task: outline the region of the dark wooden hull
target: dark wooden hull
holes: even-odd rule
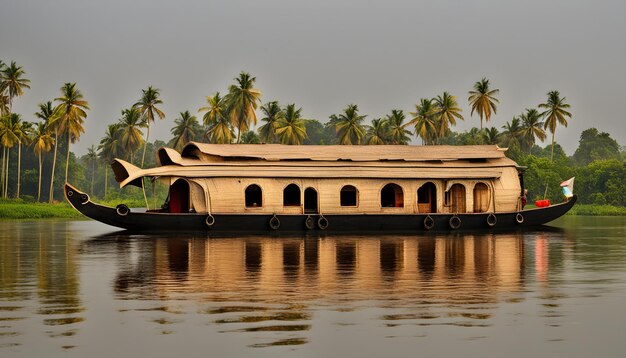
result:
[[[65,184],[65,196],[69,203],[85,216],[109,225],[129,230],[144,231],[205,231],[219,233],[231,233],[254,234],[273,232],[321,232],[404,233],[434,231],[438,232],[453,231],[465,231],[514,230],[526,227],[536,227],[557,219],[570,210],[577,200],[576,196],[565,202],[544,208],[531,209],[518,212],[449,214],[352,214],[330,215],[306,214],[292,215],[248,214],[214,214],[211,219],[207,220],[208,214],[188,213],[183,214],[148,212],[129,212],[125,215],[120,215],[116,209],[91,202],[87,194],[79,191],[69,184]],[[213,221],[212,225],[208,225],[207,221]]]

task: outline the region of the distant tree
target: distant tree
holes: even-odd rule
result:
[[[456,97],[451,95],[447,92],[444,92],[441,96],[437,96],[434,100],[435,106],[434,117],[437,121],[438,127],[438,137],[443,137],[450,130],[450,126],[456,126],[456,119],[462,120],[464,119],[461,113],[462,109],[457,105]]]
[[[339,114],[338,116],[334,114],[330,116],[331,123],[334,124],[336,132],[339,138],[339,144],[346,145],[361,144],[365,136],[365,131],[363,125],[361,124],[366,117],[366,115],[358,115],[358,106],[354,104],[350,104],[344,109],[343,113]]]
[[[54,143],[54,140],[47,126],[47,121],[37,123],[34,129],[32,143],[34,152],[38,159],[39,168],[38,173],[38,179],[37,202],[40,202],[41,192],[42,171],[43,163],[43,154],[47,153],[51,150]],[[51,111],[51,102],[48,102]]]
[[[144,143],[144,148],[141,162],[141,166],[143,169],[146,150],[146,144],[149,140],[150,128],[151,122],[154,122],[157,116],[161,120],[165,117],[165,113],[156,107],[164,102],[159,98],[160,94],[160,90],[149,86],[148,88],[142,91],[142,95],[139,101],[132,106],[138,108],[144,122],[147,127],[147,131]]]
[[[120,123],[111,124],[107,128],[104,138],[102,138],[98,147],[99,156],[101,160],[105,163],[105,181],[104,196],[106,196],[108,187],[108,166],[112,163],[114,158],[119,156],[122,149],[121,144],[119,139],[119,135]]]
[[[240,140],[241,134],[249,129],[252,124],[256,125],[257,119],[255,111],[260,101],[261,91],[257,89],[253,88],[256,77],[252,77],[248,72],[242,72],[235,80],[238,84],[229,86],[229,92],[226,97],[227,109],[231,123],[237,130],[237,144]]]
[[[520,133],[520,137],[523,145],[528,148],[530,154],[532,154],[532,149],[535,143],[537,138],[543,142],[546,138],[545,132],[543,128],[544,124],[541,120],[542,116],[536,109],[526,109],[526,112],[519,116],[521,122]]]
[[[260,138],[263,142],[268,143],[274,143],[276,140],[276,131],[278,127],[280,121],[284,119],[284,112],[280,107],[278,101],[271,101],[261,106],[261,110],[264,116],[261,120],[266,123],[258,128]]]
[[[279,121],[276,133],[282,144],[299,145],[303,143],[307,136],[305,124],[301,116],[302,108],[296,109],[294,104],[288,104],[283,110],[284,114],[284,118]]]
[[[573,156],[574,162],[579,165],[586,165],[596,160],[621,159],[620,147],[616,140],[612,139],[609,133],[604,132],[600,132],[595,128],[589,128],[581,133],[578,147]]]
[[[17,126],[17,119],[19,119],[17,114],[11,113],[13,114],[6,115],[0,118],[0,143],[3,147],[3,161],[2,176],[3,180],[2,185],[2,190],[1,194],[3,198],[8,198],[9,169],[10,159],[10,149],[18,142],[19,130]]]
[[[195,139],[198,132],[199,134],[202,130],[202,129],[196,117],[191,115],[189,111],[180,112],[179,117],[174,120],[175,126],[171,130],[172,135],[174,136],[169,143],[174,149],[181,151],[184,145],[189,142]]]
[[[482,123],[484,118],[487,123],[490,119],[491,115],[496,113],[497,109],[497,104],[499,101],[495,96],[499,93],[499,89],[489,89],[489,79],[483,78],[474,84],[474,90],[469,92],[470,95],[468,99],[471,106],[471,116],[476,111],[480,118],[480,128],[482,132],[483,127]]]
[[[143,135],[141,128],[145,125],[141,113],[137,107],[132,107],[129,109],[122,110],[122,116],[119,121],[118,133],[116,134],[119,139],[120,148],[126,153],[130,153],[126,159],[131,163],[133,163],[134,155],[135,151],[143,145]]]
[[[206,136],[210,143],[231,143],[234,136],[234,131],[227,114],[226,104],[227,105],[225,98],[221,97],[219,92],[216,92],[214,96],[207,96],[206,99],[208,105],[199,109],[198,112],[206,112],[203,117],[203,121],[207,130]]]
[[[413,125],[415,130],[415,135],[421,138],[423,144],[433,144],[437,138],[438,130],[435,115],[435,107],[432,99],[426,99],[422,98],[419,104],[416,105],[416,112],[409,112],[413,118],[411,120],[407,125]]]
[[[86,155],[87,164],[92,166],[91,175],[91,183],[90,192],[93,193],[94,177],[95,179],[96,170],[96,166],[98,159],[97,149],[96,149],[95,145],[93,145],[88,148],[88,151]]]
[[[559,92],[555,90],[547,93],[548,98],[546,102],[539,105],[539,108],[546,110],[541,114],[545,118],[544,129],[548,129],[552,135],[552,149],[554,149],[554,136],[558,123],[566,127],[567,127],[567,119],[572,117],[571,113],[566,110],[570,108],[569,104],[565,103],[565,97],[561,98]],[[554,153],[551,151],[551,161],[554,157]]]
[[[404,122],[405,116],[402,110],[393,109],[390,115],[386,115],[385,121],[387,126],[390,144],[397,144],[406,145],[410,140],[409,135],[412,133],[406,129],[408,122],[406,125]]]
[[[335,137],[334,129],[331,128],[330,132],[327,132],[325,125],[314,119],[304,119],[305,127],[307,133],[307,137],[303,144],[312,145],[331,144]]]
[[[491,128],[484,128],[481,133],[482,133],[483,142],[484,144],[495,145],[499,143],[501,134],[500,133],[497,128],[493,127],[489,127]]]
[[[0,76],[0,93],[5,93],[8,97],[8,113],[12,113],[12,108],[13,98],[23,95],[25,89],[30,89],[30,80],[24,78],[25,72],[21,66],[17,66],[16,62],[12,61],[10,65],[1,67]]]
[[[520,146],[521,128],[522,130],[520,119],[516,117],[513,117],[512,121],[507,123],[501,127],[505,130],[502,133],[502,141],[503,145],[507,147],[516,146]]]
[[[384,119],[378,118],[376,119],[372,119],[371,125],[365,126],[366,130],[365,140],[365,144],[372,145],[382,145],[387,144],[387,140],[389,135],[388,130],[387,123]]]
[[[241,137],[241,143],[244,144],[259,144],[261,143],[259,135],[255,132],[251,130],[244,132]]]

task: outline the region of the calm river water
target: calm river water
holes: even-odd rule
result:
[[[160,236],[130,236],[93,221],[0,221],[0,357],[43,357],[66,356],[86,357],[137,356],[166,357],[339,357],[624,357],[626,349],[626,218],[586,217],[567,217],[552,224],[562,229],[507,234],[358,237],[354,236],[211,238],[202,235]]]

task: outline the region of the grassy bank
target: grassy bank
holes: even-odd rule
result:
[[[605,205],[581,204],[576,204],[568,213],[567,215],[592,216],[626,216],[626,207],[619,206]]]
[[[0,204],[0,219],[32,219],[55,218],[79,218],[84,217],[67,203],[50,204],[44,203],[26,203],[15,201],[2,201]]]

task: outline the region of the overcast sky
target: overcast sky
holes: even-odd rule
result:
[[[301,1],[297,0],[215,1],[113,0],[101,1],[71,0],[0,0],[0,58],[5,62],[15,61],[26,70],[32,88],[14,102],[14,110],[32,122],[37,103],[58,97],[61,84],[75,81],[92,108],[85,123],[86,132],[73,150],[83,155],[89,145],[98,143],[107,126],[120,118],[120,111],[138,100],[142,89],[150,85],[160,88],[167,118],[157,123],[150,137],[169,141],[174,118],[184,109],[195,113],[205,102],[205,96],[223,91],[243,69],[257,78],[256,87],[263,92],[262,102],[278,100],[283,104],[292,103],[302,107],[304,117],[327,122],[329,114],[338,113],[352,102],[370,119],[384,116],[395,108],[412,111],[420,98],[433,97],[447,90],[457,96],[466,119],[454,129],[459,132],[480,124],[477,115],[471,118],[466,95],[475,82],[486,76],[500,92],[498,112],[488,125],[500,128],[515,115],[544,101],[548,91],[558,89],[571,105],[573,115],[568,128],[557,128],[556,140],[572,155],[582,130],[593,126],[610,133],[622,145],[626,144],[626,1],[535,0],[383,1],[335,0]]]

